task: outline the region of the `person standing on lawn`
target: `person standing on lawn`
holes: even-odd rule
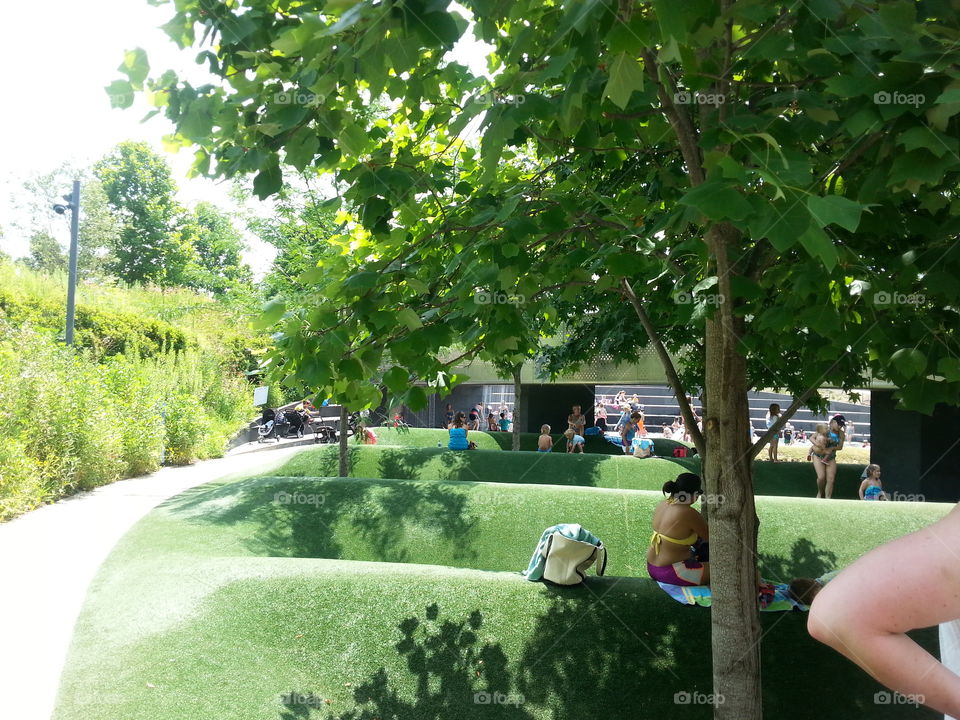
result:
[[[817,498],[832,498],[837,469],[836,453],[843,448],[845,437],[844,429],[846,422],[844,416],[838,414],[831,419],[826,434],[818,433],[811,448],[811,457],[817,477]]]
[[[775,403],[769,405],[769,411],[766,420],[766,428],[769,430],[780,419],[781,409],[779,404]],[[778,462],[778,455],[779,433],[771,439],[768,445],[768,460],[774,462]]]

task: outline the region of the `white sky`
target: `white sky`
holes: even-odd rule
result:
[[[153,7],[144,0],[49,0],[42,5],[42,38],[29,28],[36,28],[41,6],[30,3],[3,3],[0,7],[0,47],[4,48],[8,63],[4,81],[5,108],[0,109],[0,223],[6,236],[0,240],[0,249],[16,257],[27,253],[27,240],[13,227],[13,194],[23,193],[22,181],[32,175],[51,171],[65,162],[80,167],[94,163],[120,141],[130,139],[147,141],[169,161],[179,188],[181,201],[189,206],[206,199],[228,210],[235,207],[228,195],[229,185],[201,179],[188,180],[185,175],[193,159],[191,150],[168,155],[161,148],[161,137],[173,131],[172,125],[159,115],[142,125],[140,121],[149,109],[141,96],[133,108],[126,110],[112,109],[104,87],[123,76],[117,69],[126,50],[141,47],[146,50],[153,70],[173,69],[197,82],[207,78],[203,68],[192,63],[198,50],[182,51],[157,27],[173,16],[173,5]],[[248,261],[262,271],[272,255],[269,247],[249,237]],[[61,223],[53,223],[60,231],[58,239],[66,246],[69,236],[67,215]]]
[[[129,139],[146,141],[167,158],[179,188],[181,202],[189,206],[206,199],[229,211],[234,205],[228,196],[229,184],[185,177],[194,155],[190,148],[173,155],[162,151],[161,137],[173,131],[172,125],[160,115],[141,125],[140,121],[149,109],[140,95],[132,109],[112,109],[104,87],[123,76],[117,69],[126,50],[142,47],[147,52],[153,76],[169,68],[197,84],[208,78],[204,68],[195,64],[196,47],[181,51],[158,27],[174,15],[173,3],[154,8],[144,0],[48,0],[41,4],[5,1],[0,4],[0,42],[6,61],[3,93],[4,103],[0,110],[0,226],[4,231],[0,249],[16,257],[27,254],[27,239],[10,226],[15,221],[11,193],[22,193],[22,181],[32,175],[49,172],[66,162],[83,167],[95,162],[119,142]],[[248,236],[250,247],[247,258],[258,275],[267,269],[273,249]],[[475,43],[465,42],[466,48],[453,54],[479,74],[485,71],[482,52]],[[66,247],[69,237],[68,220],[63,219],[59,239]]]

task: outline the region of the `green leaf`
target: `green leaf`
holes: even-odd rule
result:
[[[732,186],[724,184],[716,180],[711,180],[700,185],[687,192],[680,200],[681,203],[695,208],[711,219],[716,220],[728,219],[735,220],[742,220],[752,213],[751,206],[747,199]]]
[[[259,316],[255,316],[252,322],[253,329],[260,330],[269,328],[276,324],[286,312],[286,306],[284,301],[279,299],[274,299],[266,304]]]
[[[302,172],[311,164],[319,148],[319,141],[315,130],[304,127],[297,131],[284,146],[286,151],[285,158],[286,162]]]
[[[378,273],[370,271],[363,271],[350,276],[342,285],[343,290],[353,293],[359,294],[376,286],[379,277]]]
[[[810,224],[798,239],[811,257],[819,258],[828,270],[832,270],[838,262],[838,252],[831,239],[822,229],[815,224]]]
[[[141,89],[143,84],[149,73],[149,64],[146,52],[140,48],[125,52],[123,63],[117,68],[122,72],[127,75],[130,83],[135,89]]]
[[[387,386],[391,393],[399,394],[405,390],[408,384],[409,374],[406,370],[397,366],[395,366],[383,374],[383,383]]]
[[[364,379],[364,372],[362,364],[356,359],[352,357],[344,357],[337,366],[341,376],[349,380],[360,380]]]
[[[427,406],[427,396],[423,388],[419,386],[412,386],[406,394],[406,404],[412,412],[417,412],[423,409]]]
[[[835,224],[851,232],[855,232],[859,224],[862,208],[861,204],[837,195],[830,195],[825,197],[811,196],[807,197],[807,206],[814,220],[821,228],[830,224]]]
[[[423,324],[420,318],[416,312],[410,308],[403,308],[397,312],[397,320],[411,331],[421,328]]]
[[[259,172],[254,179],[253,184],[253,189],[258,198],[263,200],[280,191],[283,185],[283,175],[278,163],[274,162]]]
[[[925,372],[927,361],[926,357],[923,352],[915,348],[904,348],[894,352],[890,359],[891,363],[902,376],[906,378],[913,378],[921,375]]]
[[[110,98],[111,107],[125,109],[131,107],[134,101],[134,90],[130,82],[122,80],[116,80],[109,85],[105,89]]]
[[[644,86],[644,70],[637,60],[624,52],[618,54],[610,65],[608,82],[603,93],[603,97],[609,97],[613,103],[622,109],[625,108],[633,91],[642,91]]]

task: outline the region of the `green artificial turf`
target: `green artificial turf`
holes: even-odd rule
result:
[[[559,478],[564,461],[609,480],[623,467],[679,467],[665,460],[539,455],[540,465],[523,464],[535,453],[491,451],[464,453],[377,447],[356,447],[355,462],[418,471],[423,463],[435,463],[417,480],[231,476],[172,497],[146,516],[120,541],[95,578],[77,624],[54,717],[58,720],[275,718],[279,720],[418,720],[456,718],[559,719],[645,717],[709,718],[709,706],[675,704],[676,693],[711,693],[710,610],[678,605],[646,577],[644,557],[653,509],[662,496],[656,491],[534,484]],[[782,580],[844,566],[874,546],[940,519],[952,506],[942,504],[831,502],[786,497],[758,497],[760,570],[767,579]],[[874,704],[879,686],[858,668],[805,634],[805,613],[763,614],[763,700],[768,711],[802,707],[793,717],[936,717],[910,706]],[[520,578],[543,528],[558,522],[579,522],[602,538],[610,551],[608,575],[576,588],[554,588]],[[530,477],[510,483],[441,480],[444,458],[500,458],[487,472]],[[278,474],[328,461],[329,448],[311,449],[271,469]],[[924,646],[936,653],[935,630],[915,634]],[[484,691],[517,704],[484,703]]]
[[[436,448],[439,441],[443,449],[447,447],[449,437],[448,431],[443,429],[376,427],[374,429],[379,445],[430,448]],[[509,432],[470,431],[467,438],[476,442],[479,449],[494,449],[511,450],[513,433]],[[600,436],[585,436],[585,454],[623,455],[622,448],[611,443]],[[661,457],[673,457],[674,448],[685,447],[690,454],[694,450],[692,445],[662,438],[652,438],[654,442],[654,454]],[[537,451],[538,445],[539,433],[521,432],[520,437],[520,451]],[[552,433],[554,452],[566,453],[566,439],[562,434]]]
[[[54,717],[58,720],[191,720],[306,719],[489,720],[547,720],[712,717],[709,705],[677,705],[678,693],[711,693],[709,610],[678,605],[650,581],[628,578],[591,578],[581,587],[560,589],[525,581],[516,575],[420,566],[269,558],[228,559],[183,568],[181,576],[151,575],[138,586],[139,602],[121,604],[96,584],[80,622]],[[804,713],[789,717],[906,718],[903,706],[873,704],[877,684],[834,652],[811,640],[805,631],[805,614],[796,613],[762,617],[764,698],[767,708],[803,707]],[[162,597],[178,602],[184,585],[201,584],[204,591],[176,621],[159,628],[150,613],[150,601]],[[933,641],[928,631],[919,639],[928,645]],[[921,711],[908,717],[934,717]]]
[[[540,484],[577,485],[610,488],[660,490],[665,483],[685,471],[701,472],[699,458],[651,458],[642,460],[620,454],[616,455],[487,451],[454,451],[433,447],[403,447],[379,445],[350,445],[350,476],[355,477],[376,477],[401,479],[517,482]],[[814,497],[816,493],[815,471],[811,463],[774,463],[758,460],[754,464],[754,487],[757,495]],[[337,446],[321,446],[298,454],[276,470],[276,475],[299,476],[333,476],[339,473],[339,456]],[[839,464],[835,491],[836,499],[856,499],[863,466]]]

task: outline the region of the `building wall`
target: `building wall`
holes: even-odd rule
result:
[[[936,406],[932,416],[896,409],[892,391],[873,391],[871,395],[871,461],[881,465],[883,472],[882,478],[885,491],[922,495],[927,501],[958,502],[960,496],[960,408],[941,404]]]
[[[573,405],[580,404],[582,413],[587,416],[587,427],[593,424],[594,385],[524,384],[521,391],[520,414],[521,431],[538,432],[542,424],[550,424],[553,433],[566,431],[567,427],[567,420]]]

